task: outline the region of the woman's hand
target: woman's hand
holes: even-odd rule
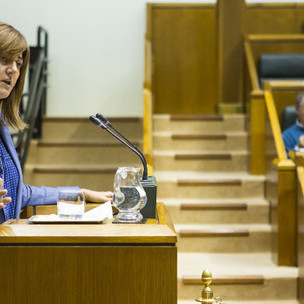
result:
[[[298,146],[299,147],[303,148],[304,146],[304,135],[303,135],[299,137]]]
[[[4,205],[11,202],[12,201],[11,197],[2,197],[5,196],[7,193],[7,189],[3,189],[2,186],[3,188],[3,179],[0,178],[0,209],[3,209]]]
[[[113,194],[111,191],[102,192],[85,189],[80,189],[84,192],[86,201],[90,202],[101,203],[106,202],[112,200]]]

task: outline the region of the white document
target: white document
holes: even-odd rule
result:
[[[105,218],[112,219],[113,217],[113,213],[111,203],[110,201],[104,203],[99,206],[92,209],[84,213],[82,220],[90,220],[94,219],[98,220],[102,220],[107,219]]]

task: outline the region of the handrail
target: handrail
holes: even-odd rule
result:
[[[48,69],[48,33],[46,29],[45,29],[41,26],[38,27],[37,37],[37,41],[38,47],[44,48],[43,49],[45,57],[44,64],[44,70],[47,71]],[[41,107],[40,111],[41,115],[39,116],[45,115],[46,111],[46,107],[47,97],[46,88],[45,86],[41,103]],[[46,84],[48,81],[48,76],[46,72],[43,75],[43,79]],[[44,45],[42,45],[42,41],[41,43],[42,38],[42,34],[44,34]],[[40,129],[41,127],[41,121],[40,123]],[[38,133],[41,133],[41,129],[40,132]]]
[[[149,175],[153,174],[153,145],[152,114],[152,95],[150,90],[146,89],[144,89],[144,117],[143,126],[144,132],[143,139],[143,152],[147,161]]]
[[[37,43],[38,47],[42,47],[41,40],[42,33],[44,33],[44,53],[47,58],[48,54],[48,33],[46,29],[45,29],[41,26],[38,27],[37,36]]]
[[[269,82],[265,82],[264,85],[264,94],[269,117],[274,138],[277,153],[279,160],[286,160],[287,156],[282,136],[281,128],[280,125],[277,112],[274,101],[272,93],[271,85]]]
[[[143,94],[144,100],[144,104],[143,133],[143,151],[147,161],[148,169],[149,174],[153,174],[153,105],[151,89],[152,87],[152,54],[151,43],[150,38],[148,34],[146,34],[145,41],[145,50],[144,83],[144,89]]]
[[[43,93],[45,88],[46,84],[43,79],[44,68],[43,67],[43,63],[45,59],[44,52],[40,52],[39,56],[37,60],[33,77],[33,82],[32,89],[30,93],[30,98],[28,104],[27,111],[25,112],[25,116],[24,121],[29,125],[28,129],[24,132],[22,132],[22,141],[23,145],[19,152],[19,157],[22,169],[23,169],[25,164],[31,139],[34,131],[37,116],[41,105]]]
[[[253,43],[258,42],[304,42],[304,35],[302,34],[251,34],[247,35],[246,39],[249,43],[249,41]]]
[[[261,91],[260,88],[258,78],[257,70],[255,64],[253,55],[251,47],[248,40],[244,42],[245,54],[245,58],[247,62],[249,75],[250,77],[252,89],[254,91]]]
[[[33,112],[31,114],[31,120],[30,122],[28,131],[25,133],[25,139],[23,148],[19,156],[21,165],[22,170],[23,169],[25,164],[31,139],[34,131],[35,122],[35,118],[37,117],[39,109],[39,104],[40,106],[39,99],[40,101],[43,93],[44,86],[44,82],[40,84],[37,90],[37,97],[35,101],[35,104],[33,108]]]
[[[28,106],[25,113],[25,121],[28,125],[31,121],[32,117],[32,113],[34,109],[36,102],[36,97],[39,86],[41,86],[41,76],[44,61],[45,57],[44,52],[40,52],[39,57],[38,55],[37,63],[35,64],[32,83],[30,90],[30,97]]]
[[[38,28],[38,43],[37,47],[38,53],[37,57],[33,66],[32,73],[30,78],[29,91],[26,95],[30,96],[29,97],[26,108],[22,116],[24,121],[28,125],[28,129],[23,132],[18,132],[12,135],[13,139],[17,138],[15,141],[15,147],[17,151],[22,169],[23,169],[25,164],[31,139],[35,131],[36,133],[37,127],[41,129],[41,121],[42,117],[45,113],[46,103],[46,98],[47,76],[46,70],[47,66],[47,59],[48,35],[45,29],[40,26]],[[43,32],[45,36],[44,43],[44,47],[41,46],[41,36]],[[38,133],[41,133],[41,130],[38,130]]]
[[[150,38],[148,34],[146,34],[145,43],[145,56],[144,75],[144,88],[150,89],[151,91],[152,75],[152,57],[151,42]]]

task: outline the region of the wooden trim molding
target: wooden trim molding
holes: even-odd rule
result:
[[[291,42],[296,43],[294,42],[299,42],[303,43],[304,41],[304,35],[302,34],[253,34],[251,35],[247,35],[246,37],[246,41],[250,42],[251,44],[256,43],[265,43],[282,42],[286,43],[287,42]]]
[[[265,280],[264,276],[252,275],[246,275],[244,276],[213,276],[212,281],[212,285],[227,285],[225,284],[234,285],[239,284],[243,285],[254,284],[263,285],[265,284]],[[203,285],[202,281],[200,276],[183,276],[182,279],[182,283],[185,285]]]
[[[176,154],[175,156],[175,160],[230,160],[232,159],[232,155],[230,154],[216,154],[212,153],[214,154]]]
[[[227,140],[227,137],[229,137],[225,134],[172,134],[171,136],[172,140]]]
[[[193,230],[182,230],[179,232],[179,236],[182,237],[246,237],[250,236],[250,232],[249,229],[232,229],[227,228],[223,229],[219,229]]]
[[[242,210],[244,211],[248,209],[248,205],[245,203],[231,203],[227,204],[217,203],[212,203],[192,204],[187,203],[189,204],[184,203],[186,204],[181,204],[180,207],[181,210],[197,210],[195,211],[204,210],[214,210],[219,211]]]
[[[216,115],[209,114],[211,115],[203,114],[171,114],[171,116],[170,118],[172,121],[177,120],[189,120],[196,121],[194,120],[205,121],[223,121],[224,119],[222,115]]]
[[[222,180],[203,180],[199,179],[195,180],[187,180],[181,179],[177,182],[179,186],[241,186],[242,184],[242,180],[240,179]]]
[[[93,174],[106,173],[115,173],[117,169],[117,167],[109,168],[98,168],[94,167],[90,168],[86,167],[82,168],[83,167],[46,167],[41,166],[37,167],[34,167],[33,170],[34,173],[39,173],[58,174],[56,173],[62,174],[71,173],[76,174],[89,173]]]
[[[43,142],[38,142],[38,147],[86,147],[84,148],[93,147],[125,147],[124,145],[119,142],[107,142],[109,143],[103,142],[89,142],[85,141],[65,142],[45,142],[41,141]],[[140,145],[138,142],[132,142],[133,144],[137,146]]]
[[[91,123],[88,117],[52,117],[48,116],[43,118],[43,122],[89,122]],[[108,119],[112,120],[110,121],[113,122],[140,122],[142,119],[139,117],[112,117]]]

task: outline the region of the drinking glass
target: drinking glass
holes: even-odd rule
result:
[[[84,213],[85,209],[85,196],[83,191],[75,189],[63,189],[58,191],[57,209],[59,217],[62,218],[69,220],[74,220],[81,219]]]

